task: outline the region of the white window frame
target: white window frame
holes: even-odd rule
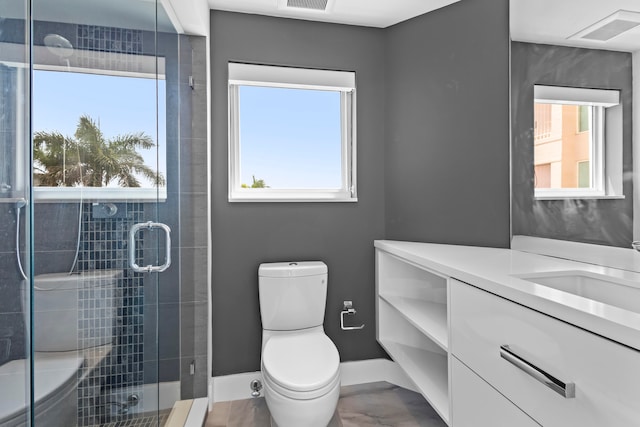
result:
[[[229,62],[228,67],[228,108],[229,142],[228,177],[228,202],[357,202],[356,177],[356,98],[355,72],[310,69],[237,63]],[[253,86],[334,91],[340,92],[341,106],[341,189],[302,189],[242,188],[240,159],[241,153],[239,129],[239,86]]]
[[[622,191],[622,118],[619,90],[594,89],[538,85],[534,85],[534,103],[573,105],[585,105],[593,107],[589,109],[591,130],[590,152],[591,168],[591,188],[567,188],[535,189],[535,198],[542,200],[569,199],[603,199],[612,198],[617,199],[624,198]]]

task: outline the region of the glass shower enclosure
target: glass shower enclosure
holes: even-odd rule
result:
[[[206,298],[195,298],[195,280],[184,281],[202,274],[207,266],[184,262],[204,247],[193,230],[202,225],[203,217],[193,218],[198,196],[191,166],[192,57],[202,42],[179,32],[158,0],[0,0],[0,426],[70,426],[163,425],[176,401],[206,396],[206,387],[197,375],[206,375],[206,352],[196,344],[206,339],[193,324],[205,316]]]

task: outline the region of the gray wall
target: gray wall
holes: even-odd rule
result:
[[[525,235],[615,246],[628,247],[633,239],[632,157],[631,153],[632,139],[632,58],[630,53],[514,42],[512,46],[512,61],[513,197],[513,234]],[[625,200],[534,200],[533,135],[533,88],[534,84],[620,90],[623,110],[623,190]]]
[[[325,326],[328,336],[336,343],[343,361],[383,357],[384,353],[375,341],[374,278],[374,259],[373,240],[384,237],[383,155],[384,111],[384,37],[383,30],[213,11],[211,15],[212,104],[213,289],[213,376],[259,370],[262,331],[259,311],[257,269],[261,262],[323,260],[329,267],[329,280]],[[358,203],[228,203],[227,198],[227,65],[228,61],[238,61],[355,71],[358,90]],[[360,321],[368,325],[361,331],[340,331],[339,314],[343,300],[353,300]]]
[[[509,177],[509,39],[508,0],[476,0],[460,2],[395,26],[388,29],[386,72],[386,108],[385,175],[386,237],[390,239],[503,247],[508,247],[510,238],[509,221],[510,198]]]
[[[329,283],[325,329],[337,346],[343,362],[385,356],[375,340],[374,279],[373,239],[386,238],[506,247],[509,243],[509,65],[508,0],[477,0],[459,3],[384,30],[214,11],[211,15],[212,98],[213,296],[213,376],[259,370],[261,335],[256,269],[261,262],[322,259],[329,265]],[[227,62],[238,61],[356,71],[358,92],[358,203],[227,203]],[[344,299],[353,299],[360,320],[368,326],[360,332],[344,332],[339,329],[339,310]]]

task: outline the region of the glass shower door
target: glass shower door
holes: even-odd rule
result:
[[[162,425],[176,400],[206,396],[207,378],[206,327],[206,170],[206,142],[204,127],[194,128],[190,117],[194,93],[205,93],[190,77],[194,39],[203,64],[205,40],[178,34],[161,5],[153,0],[111,0],[105,3],[80,0],[0,0],[0,426],[110,426],[119,424]],[[197,111],[205,111],[201,95]]]
[[[173,250],[169,230],[179,235],[177,168],[166,163],[179,157],[168,155],[179,140],[170,138],[180,107],[168,91],[176,85],[177,35],[164,11],[153,1],[114,0],[107,2],[32,0],[32,160],[33,299],[33,417],[36,426],[109,426],[127,422],[137,425],[161,425],[174,402],[180,398],[179,369],[162,369],[164,336],[179,335],[179,324],[172,330],[162,323],[162,277],[175,275],[178,265],[169,263]]]
[[[5,0],[0,3],[0,425],[26,425],[30,423],[31,404],[30,355],[30,288],[31,264],[29,255],[31,237],[29,180],[25,172],[29,170],[28,151],[30,112],[29,57],[30,33],[29,8],[25,0]]]

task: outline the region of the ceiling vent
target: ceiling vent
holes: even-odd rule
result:
[[[334,0],[278,0],[278,8],[282,10],[286,10],[302,12],[315,12],[326,13],[330,11],[332,7]]]
[[[606,42],[640,25],[640,13],[620,10],[571,36],[569,39],[602,42]]]
[[[325,11],[329,0],[287,0],[287,7],[296,8],[308,9]]]

